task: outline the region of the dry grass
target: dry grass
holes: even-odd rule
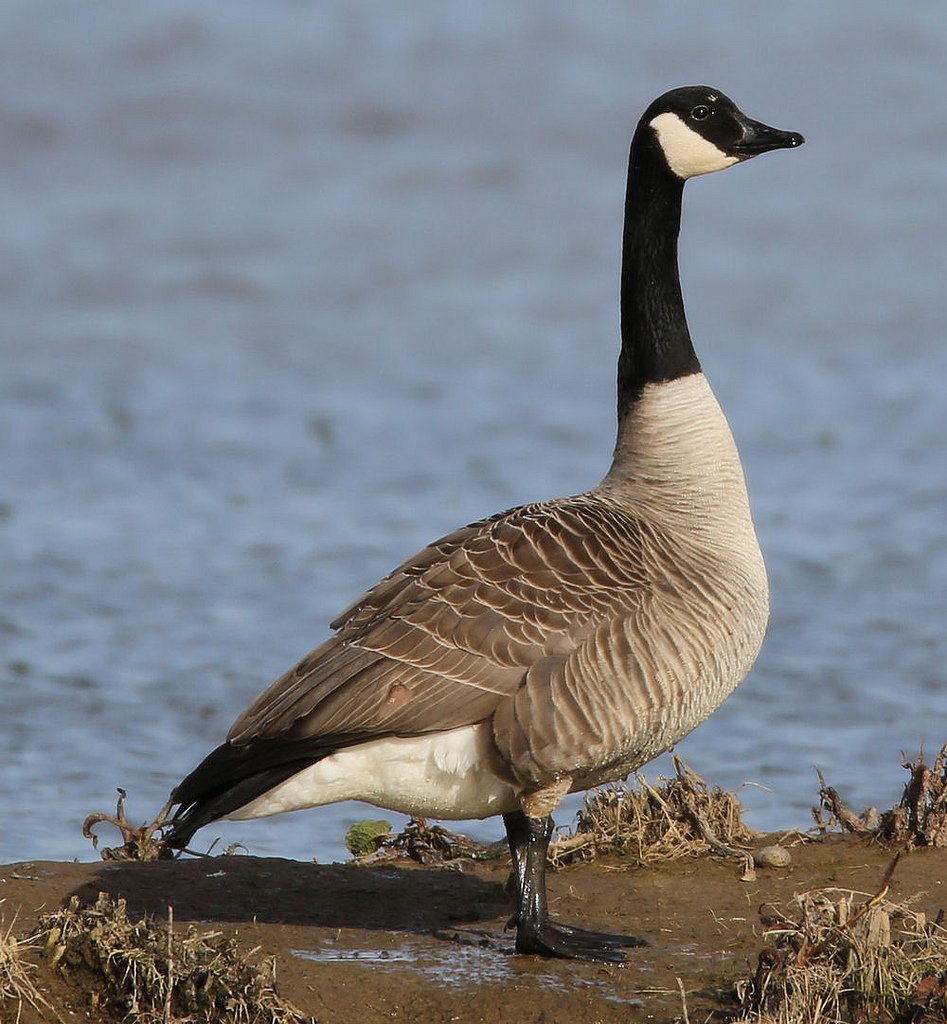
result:
[[[184,933],[174,931],[173,921],[129,920],[124,899],[116,901],[101,893],[94,907],[83,908],[74,896],[68,907],[43,918],[37,937],[42,939],[51,964],[90,993],[91,1009],[114,1013],[137,1024],[195,1024],[225,1021],[235,1024],[298,1024],[309,1019],[275,992],[275,958],[256,959],[257,950],[242,954],[234,940],[214,931],[201,933],[191,926]]]
[[[35,938],[19,939],[13,935],[14,922],[5,928],[0,924],[0,1020],[19,1021],[25,1003],[38,1012],[45,1010],[52,1012],[53,1008],[38,989],[34,980],[35,966],[24,957],[24,953],[31,948],[35,949],[37,942]]]
[[[758,835],[744,823],[742,806],[736,794],[709,785],[678,757],[674,757],[675,776],[671,778],[658,777],[653,786],[641,773],[636,773],[634,788],[621,783],[591,791],[587,794],[573,833],[555,842],[549,852],[553,865],[593,860],[602,855],[621,855],[640,865],[714,852],[744,859],[748,857],[746,845]]]
[[[792,919],[778,910],[763,918],[767,935],[775,941],[761,953],[755,976],[737,987],[743,1013],[738,1024],[931,1024],[947,1023],[947,930],[905,905],[892,904],[885,897],[893,863],[879,893],[871,895],[833,888],[797,895]]]

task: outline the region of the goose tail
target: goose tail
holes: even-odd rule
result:
[[[216,747],[171,793],[170,804],[178,807],[163,838],[169,849],[184,849],[198,830],[211,822],[227,817],[292,776],[328,754],[328,750],[317,755],[298,753],[295,757],[293,751],[265,741],[255,741],[242,746],[225,742]]]

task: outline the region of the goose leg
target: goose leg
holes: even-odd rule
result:
[[[549,918],[545,877],[547,852],[554,825],[552,817],[533,818],[519,811],[503,815],[511,851],[517,898],[517,909],[509,925],[516,924],[516,949],[519,953],[621,964],[626,960],[621,948],[644,945],[644,941],[638,938],[588,930],[555,923]]]

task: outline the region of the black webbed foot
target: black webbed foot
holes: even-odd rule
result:
[[[643,938],[635,936],[585,929],[549,920],[546,925],[553,931],[562,935],[569,941],[575,941],[591,947],[614,948],[631,948],[647,946],[648,942]]]
[[[578,944],[592,948],[630,948],[647,946],[649,941],[640,937],[616,933],[602,932],[565,924],[547,918],[544,928],[562,937],[565,941]],[[506,929],[517,928],[518,914],[514,914],[506,924]]]
[[[624,949],[645,945],[645,940],[636,937],[596,931],[558,923],[549,918],[546,896],[545,879],[546,854],[553,827],[552,817],[531,818],[520,811],[504,815],[513,861],[513,872],[517,893],[517,908],[508,925],[516,927],[516,952],[527,954],[614,964],[624,964],[626,957]]]
[[[575,930],[548,920],[537,926],[518,926],[515,947],[518,953],[620,965],[625,963],[626,955],[622,948],[626,943],[617,944],[614,940],[624,938],[620,936],[611,936],[584,930]]]

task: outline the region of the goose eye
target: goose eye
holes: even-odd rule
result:
[[[699,104],[692,109],[691,113],[691,117],[695,120],[701,121],[706,119],[711,113],[710,109],[707,105]]]

